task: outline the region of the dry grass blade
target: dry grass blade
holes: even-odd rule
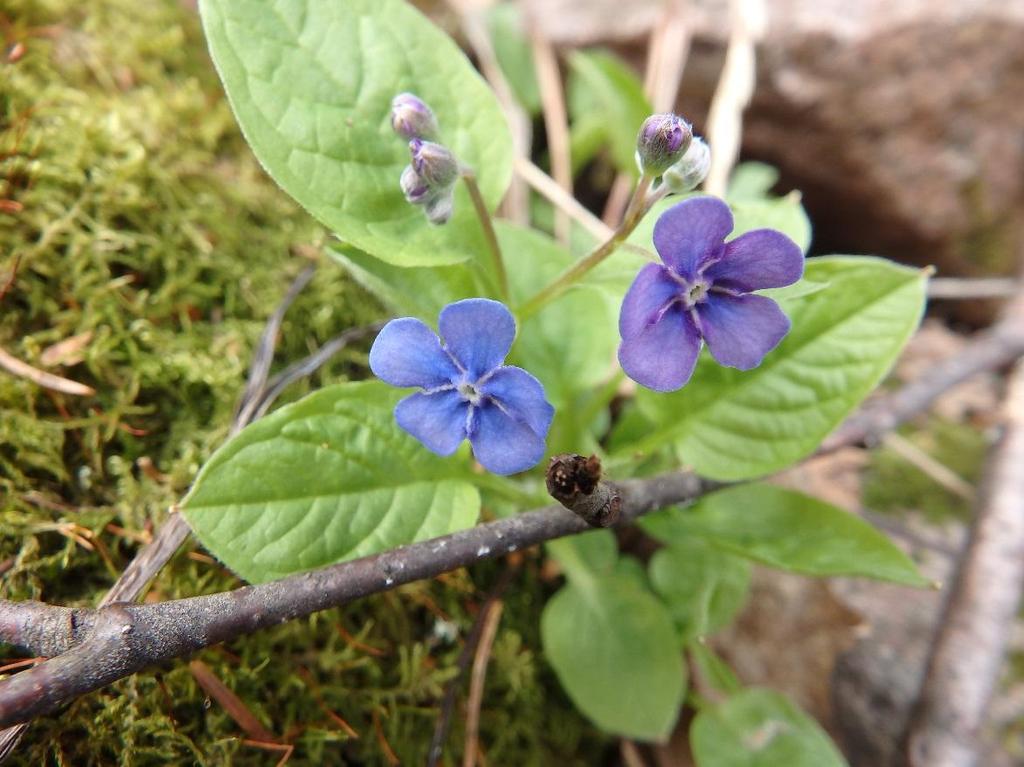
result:
[[[226,712],[252,740],[262,743],[277,743],[278,739],[266,729],[239,697],[222,682],[206,664],[198,660],[194,660],[189,663],[189,669],[195,679],[202,689],[223,708]]]
[[[44,349],[39,358],[40,363],[47,368],[57,365],[63,365],[68,366],[76,364],[84,358],[82,353],[91,341],[93,336],[93,331],[85,331],[58,342]]]
[[[742,115],[753,94],[756,77],[755,43],[761,37],[765,24],[765,9],[763,0],[731,0],[730,5],[732,27],[724,67],[709,110],[707,133],[712,152],[711,166],[704,188],[710,194],[724,196],[731,171],[739,155],[742,131]]]
[[[516,158],[515,169],[517,174],[558,209],[566,213],[597,240],[607,240],[613,234],[613,230],[595,216],[545,172],[530,161],[522,158]]]
[[[49,373],[37,369],[14,357],[0,347],[0,366],[16,376],[24,378],[44,388],[70,395],[79,396],[92,396],[96,393],[94,389],[86,385]]]
[[[475,767],[478,750],[479,720],[488,663],[503,609],[503,601],[494,601],[488,609],[472,666],[470,690],[467,706],[465,745],[463,755],[463,767]]]
[[[535,23],[531,23],[529,32],[542,104],[544,121],[553,177],[562,189],[571,196],[573,187],[570,150],[570,139],[565,99],[557,56],[551,43]],[[567,215],[559,209],[555,218],[555,234],[560,243],[568,244],[570,235],[570,221]]]

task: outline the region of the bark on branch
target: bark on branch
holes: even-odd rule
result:
[[[995,689],[1024,585],[1024,362],[1020,362],[1011,378],[1006,396],[1004,434],[992,455],[987,483],[940,627],[932,648],[923,685],[908,736],[908,766],[913,767],[971,767],[978,763],[984,716]]]
[[[21,645],[50,660],[0,682],[0,728],[49,713],[69,701],[153,665],[296,618],[522,548],[592,529],[586,520],[561,507],[551,506],[435,539],[269,583],[218,594],[147,605],[107,604],[95,610],[58,607],[39,603],[0,601],[0,642]],[[952,358],[845,424],[823,446],[819,453],[873,440],[928,408],[937,396],[972,375],[1007,364],[1024,354],[1024,296],[1017,298],[996,326],[979,334],[967,352]],[[657,508],[694,499],[722,485],[682,472],[595,488],[593,497],[621,498],[621,524]],[[148,566],[127,592],[130,600],[154,569]],[[0,742],[0,760],[13,748],[20,728],[8,739],[6,749]],[[167,548],[172,552],[180,540],[175,535]]]
[[[117,604],[94,610],[0,601],[0,641],[24,645],[34,653],[44,649],[63,653],[0,683],[0,726],[9,726],[52,712],[66,702],[149,667],[277,624],[364,597],[553,539],[593,529],[582,519],[562,507],[551,506],[437,538],[275,581],[217,594],[145,605]],[[654,509],[695,499],[714,486],[691,474],[683,472],[618,484],[622,500],[621,517],[625,523]],[[59,629],[43,641],[36,632],[24,632],[25,623],[42,620]]]

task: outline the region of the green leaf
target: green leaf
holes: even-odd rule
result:
[[[750,563],[739,557],[728,554],[700,539],[678,537],[671,540],[670,545],[656,552],[650,561],[649,572],[651,585],[669,609],[684,642],[713,633],[729,624],[745,603],[749,591],[751,568]]]
[[[547,551],[559,564],[567,577],[572,581],[581,583],[588,582],[596,575],[606,575],[612,572],[618,560],[618,550],[616,538],[610,530],[593,530],[582,534],[549,541],[546,545]]]
[[[607,133],[607,127],[599,114],[595,112],[581,117],[573,121],[570,131],[570,148],[571,170],[574,177],[580,173],[601,151],[608,142]]]
[[[577,393],[590,389],[613,374],[617,342],[617,302],[605,293],[583,283],[575,288],[520,325],[511,360],[512,364],[520,365],[541,380],[551,402],[558,408],[567,406]],[[496,225],[500,243],[506,259],[513,301],[519,304],[536,293],[576,259],[546,235],[499,221]]]
[[[650,584],[647,572],[642,562],[635,557],[627,555],[621,557],[616,561],[614,569],[614,577],[620,580],[630,581],[639,588],[649,592]]]
[[[778,182],[779,176],[778,170],[769,164],[758,162],[744,162],[736,167],[729,181],[727,192],[727,196],[730,201],[760,200],[769,197],[772,187]]]
[[[689,509],[671,509],[642,518],[640,525],[651,535],[673,546],[696,536],[726,551],[773,567],[811,576],[858,576],[916,586],[927,586],[930,582],[921,576],[912,560],[883,535],[863,520],[832,505],[797,492],[771,485],[749,484],[725,489],[708,496]]]
[[[925,273],[876,258],[835,256],[809,259],[806,271],[807,279],[827,286],[784,306],[792,322],[792,331],[755,369],[746,372],[720,366],[704,353],[690,383],[677,393],[660,394],[641,389],[635,402],[653,429],[634,443],[616,442],[619,452],[651,451],[673,443],[681,460],[706,477],[724,480],[748,479],[777,471],[811,454],[829,432],[838,426],[886,374],[919,322],[925,304]]]
[[[751,688],[740,692],[718,705],[701,710],[691,725],[690,734],[692,750],[698,767],[845,767],[846,761],[819,725],[782,694],[766,689]]]
[[[734,201],[729,199],[735,222],[733,233],[729,239],[733,239],[750,230],[761,228],[769,228],[778,230],[790,237],[806,254],[811,244],[811,227],[809,219],[801,203],[801,196],[799,192],[792,192],[784,197]]]
[[[476,278],[480,274],[471,262],[440,267],[399,267],[386,263],[350,246],[336,244],[327,247],[327,254],[342,266],[355,281],[378,298],[398,316],[413,316],[433,324],[444,306],[460,299],[482,295]]]
[[[742,690],[742,685],[732,668],[706,643],[694,640],[688,643],[687,650],[695,670],[715,689],[728,694],[733,694]]]
[[[211,53],[242,131],[262,165],[287,192],[348,243],[390,263],[407,266],[455,263],[485,251],[480,229],[463,185],[458,186],[453,220],[444,226],[430,226],[420,208],[406,204],[397,182],[409,159],[408,147],[390,128],[390,102],[395,94],[409,90],[432,106],[441,126],[440,140],[477,172],[482,192],[491,208],[497,206],[511,178],[512,139],[496,98],[452,40],[403,0],[347,0],[343,2],[313,2],[309,0],[201,0],[200,9]]]
[[[771,228],[781,231],[799,244],[806,254],[811,240],[811,227],[809,219],[802,206],[800,193],[795,191],[781,197],[771,196],[770,191],[780,177],[778,171],[772,166],[757,162],[746,162],[737,167],[729,183],[726,198],[732,208],[736,224],[733,236],[758,228]]]
[[[782,197],[771,197],[753,198],[744,196],[739,198],[725,197],[734,217],[734,227],[727,239],[732,240],[754,229],[771,228],[779,230],[795,241],[806,254],[810,243],[811,231],[809,219],[802,205],[800,192],[794,192]],[[672,195],[657,202],[627,239],[628,242],[653,251],[653,232],[656,221],[665,211],[688,198],[701,195],[692,194]]]
[[[638,586],[634,577],[598,576],[584,583],[570,582],[545,605],[541,620],[541,633],[545,654],[569,696],[580,710],[597,725],[608,732],[643,740],[664,740],[672,731],[685,691],[685,672],[677,636],[671,619],[665,609],[650,592]]]
[[[634,71],[617,56],[607,50],[575,51],[569,57],[568,103],[574,126],[578,121],[584,125],[598,115],[605,126],[605,136],[610,145],[614,163],[619,170],[637,177],[638,173],[634,157],[637,134],[644,120],[653,112],[643,92],[643,86]]]
[[[475,524],[481,500],[476,489],[468,480],[466,461],[435,456],[395,425],[391,410],[403,393],[376,381],[331,385],[252,424],[222,446],[206,464],[182,504],[183,514],[202,543],[230,568],[251,582],[265,581],[460,530]]]
[[[516,98],[524,109],[533,117],[541,113],[542,105],[531,46],[526,36],[522,14],[519,7],[514,2],[501,2],[489,10],[487,20],[495,55],[503,73]]]

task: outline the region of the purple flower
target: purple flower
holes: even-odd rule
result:
[[[543,459],[546,437],[554,412],[539,381],[521,368],[502,365],[515,336],[515,321],[505,305],[489,299],[476,298],[459,301],[444,307],[439,316],[440,339],[427,325],[415,318],[399,318],[386,324],[370,349],[369,364],[375,375],[393,386],[406,387],[417,386],[423,390],[401,400],[394,409],[397,424],[429,449],[442,456],[451,455],[466,438],[470,440],[475,458],[487,469],[497,474],[511,474],[529,469]]]
[[[647,264],[640,271],[623,300],[619,322],[621,341],[618,356],[622,368],[635,382],[658,391],[673,391],[685,385],[693,373],[703,338],[716,362],[745,371],[757,366],[789,331],[789,320],[774,301],[751,291],[794,284],[802,275],[804,258],[799,247],[782,233],[769,229],[752,230],[727,243],[723,242],[734,226],[729,206],[715,197],[703,196],[687,199],[664,212],[655,224],[653,242],[664,264]]]

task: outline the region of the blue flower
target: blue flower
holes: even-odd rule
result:
[[[673,391],[685,385],[692,375],[703,339],[717,363],[742,370],[753,369],[783,339],[790,327],[789,320],[774,301],[751,291],[793,284],[802,276],[804,261],[800,248],[784,234],[770,229],[753,230],[727,243],[724,238],[733,230],[733,218],[727,205],[717,198],[704,196],[687,199],[667,210],[656,222],[652,239],[664,264],[648,264],[641,269],[623,300],[619,322],[621,341],[618,355],[623,371],[639,384],[658,391]]]
[[[459,301],[444,307],[439,316],[440,339],[426,324],[415,318],[398,318],[386,324],[370,349],[369,364],[375,375],[393,386],[422,388],[399,402],[394,411],[398,425],[432,451],[443,456],[451,455],[467,437],[477,460],[495,474],[513,474],[533,467],[544,457],[546,437],[554,412],[539,381],[521,368],[502,365],[515,336],[515,321],[506,307],[497,301],[478,298]]]

